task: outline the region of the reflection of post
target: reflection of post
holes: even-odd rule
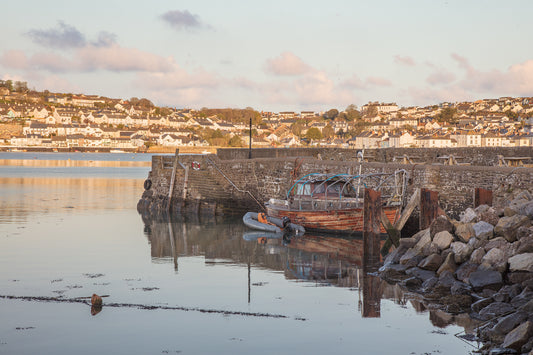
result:
[[[379,277],[363,273],[363,297],[362,318],[379,318],[380,316],[381,285],[381,281]]]
[[[364,251],[363,256],[363,302],[362,317],[380,317],[380,301],[381,297],[380,288],[380,279],[374,276],[368,275],[369,272],[376,271],[379,266],[380,256],[380,228],[382,208],[381,207],[381,193],[370,189],[365,189],[364,198],[363,225],[363,247]]]
[[[381,230],[380,228],[382,207],[381,209],[381,192],[369,189],[365,189],[364,196],[363,227],[363,272],[374,271],[377,267],[380,259],[380,247],[379,243]]]
[[[251,299],[251,264],[250,257],[248,257],[248,292],[248,303],[250,303]]]
[[[177,255],[175,244],[175,239],[171,222],[170,217],[168,220],[168,227],[170,244],[171,252],[174,262],[174,268],[177,272],[178,268]]]

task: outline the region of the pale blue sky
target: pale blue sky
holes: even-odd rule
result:
[[[178,107],[251,107],[266,111],[343,109],[350,104],[362,105],[370,101],[393,101],[402,106],[421,105],[506,96],[533,96],[533,49],[531,45],[533,1],[379,1],[289,1],[180,1],[154,0],[149,2],[108,0],[104,1],[28,0],[21,2],[7,2],[2,7],[3,28],[0,32],[0,79],[26,80],[33,89],[101,95],[118,98],[145,97],[157,104]]]

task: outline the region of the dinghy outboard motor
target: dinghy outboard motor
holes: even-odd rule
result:
[[[282,225],[284,230],[290,230],[291,228],[290,224],[291,224],[290,218],[286,216],[285,215],[282,219]]]

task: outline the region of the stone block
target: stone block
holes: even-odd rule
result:
[[[441,250],[447,249],[453,241],[454,240],[453,236],[450,232],[446,231],[442,231],[434,235],[433,241],[433,245],[434,244]]]
[[[510,258],[509,259],[509,263],[510,271],[526,271],[533,272],[533,253],[525,253],[523,254],[518,254]]]
[[[456,225],[455,234],[459,241],[466,243],[473,237],[475,236],[475,233],[473,228],[473,224],[469,223],[460,223]]]
[[[493,235],[494,226],[493,225],[489,223],[484,221],[480,221],[472,225],[475,237],[481,239],[492,239]]]
[[[512,242],[516,241],[516,236],[518,228],[523,226],[527,226],[530,224],[530,220],[527,216],[519,215],[518,214],[511,217],[502,217],[497,224],[494,229],[494,235],[498,237],[500,236],[506,239],[507,241]]]
[[[502,346],[506,348],[510,348],[519,351],[521,350],[522,345],[526,344],[530,337],[533,336],[533,323],[529,321],[526,321],[506,335]]]
[[[456,264],[461,264],[469,259],[471,254],[473,251],[473,247],[469,245],[462,242],[455,242],[451,244],[451,248],[454,254],[454,260]]]
[[[501,287],[503,282],[501,273],[497,271],[493,270],[478,270],[471,273],[469,277],[469,283],[476,291],[485,288],[489,288],[495,290],[499,290]]]
[[[440,275],[445,271],[449,271],[453,273],[457,269],[457,265],[456,265],[454,256],[453,252],[448,254],[445,260],[442,264],[437,271],[437,274]]]
[[[427,270],[435,271],[439,268],[443,261],[443,259],[441,255],[437,254],[431,254],[420,262],[418,265],[419,268]]]

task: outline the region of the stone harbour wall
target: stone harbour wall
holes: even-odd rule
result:
[[[260,210],[262,205],[271,198],[283,198],[296,179],[306,174],[318,172],[329,173],[355,173],[392,172],[398,169],[405,169],[410,175],[408,190],[409,195],[417,188],[427,188],[439,192],[439,206],[452,217],[456,217],[468,207],[472,206],[475,187],[493,190],[495,207],[502,202],[505,193],[513,190],[530,188],[533,183],[533,168],[516,168],[489,166],[465,165],[454,166],[425,164],[412,165],[387,162],[367,162],[359,163],[342,155],[343,160],[324,159],[323,154],[320,159],[308,156],[292,157],[288,156],[245,159],[220,159],[229,157],[228,153],[242,152],[246,150],[229,150],[217,155],[178,155],[180,164],[176,171],[171,207],[174,212],[193,212],[220,215]],[[153,156],[152,165],[148,178],[151,182],[151,187],[145,191],[138,205],[139,212],[154,214],[162,212],[166,207],[173,168],[174,156]],[[418,149],[419,154],[436,154],[431,149],[423,150]],[[483,154],[490,160],[491,150]],[[326,151],[332,155],[341,153],[333,151]],[[185,181],[186,167],[188,167],[187,183]],[[318,155],[327,153],[315,151]]]

